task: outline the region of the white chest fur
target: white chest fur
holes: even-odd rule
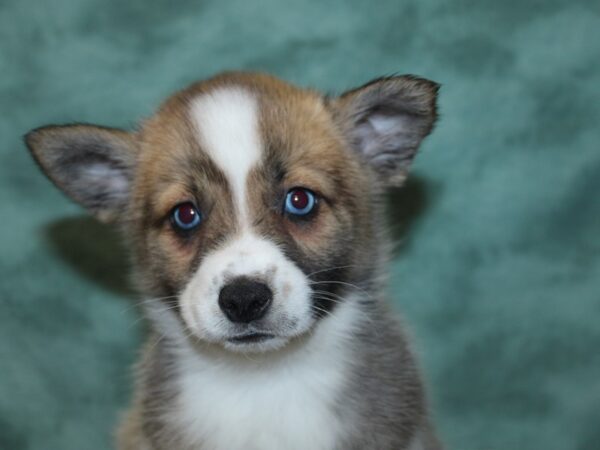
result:
[[[178,379],[179,401],[167,420],[178,429],[187,442],[205,450],[267,450],[274,449],[322,450],[334,448],[340,435],[349,424],[341,420],[334,410],[340,394],[348,378],[352,356],[350,334],[357,323],[358,311],[351,300],[338,306],[332,315],[322,320],[313,334],[303,342],[299,342],[281,355],[227,355],[203,354],[190,348],[182,350],[179,362]]]

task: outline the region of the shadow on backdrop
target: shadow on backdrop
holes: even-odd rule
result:
[[[83,277],[118,295],[131,296],[132,292],[129,280],[129,261],[127,252],[120,236],[112,226],[104,224],[89,216],[79,216],[60,219],[47,225],[44,230],[45,237],[57,255]]]
[[[410,238],[411,230],[418,220],[431,205],[432,200],[430,191],[426,182],[423,178],[415,176],[410,176],[403,187],[393,189],[386,195],[387,223],[393,243],[393,256],[396,256],[410,245]]]

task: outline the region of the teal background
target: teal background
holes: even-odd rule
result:
[[[391,222],[398,245],[392,272],[392,292],[411,329],[428,382],[436,423],[449,449],[464,450],[591,450],[600,448],[600,55],[600,2],[591,1],[524,0],[400,1],[234,1],[0,0],[0,449],[86,450],[110,448],[112,429],[130,394],[130,369],[143,333],[127,284],[127,263],[115,233],[91,220],[53,188],[31,161],[20,138],[28,130],[41,124],[80,121],[131,128],[173,90],[225,69],[260,69],[301,84],[336,93],[388,73],[414,73],[443,83],[440,98],[441,120],[416,161],[411,182],[391,199]]]

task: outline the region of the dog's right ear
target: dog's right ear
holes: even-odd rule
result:
[[[430,133],[437,118],[437,94],[439,87],[438,83],[410,75],[401,75],[376,79],[360,87],[347,92],[329,102],[335,118],[352,147],[377,174],[379,182],[384,186],[400,186],[404,182],[413,159],[423,139]]]
[[[136,160],[137,148],[135,138],[126,131],[89,125],[78,125],[48,126],[36,129],[28,133],[25,137],[26,144],[35,159],[49,178],[65,193],[71,198],[82,205],[100,220],[106,222],[113,221],[127,204]]]

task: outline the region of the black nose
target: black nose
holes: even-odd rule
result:
[[[222,288],[219,295],[219,305],[221,309],[232,322],[241,323],[247,323],[262,318],[266,313],[272,301],[273,293],[266,284],[243,277],[240,277],[233,280]]]

